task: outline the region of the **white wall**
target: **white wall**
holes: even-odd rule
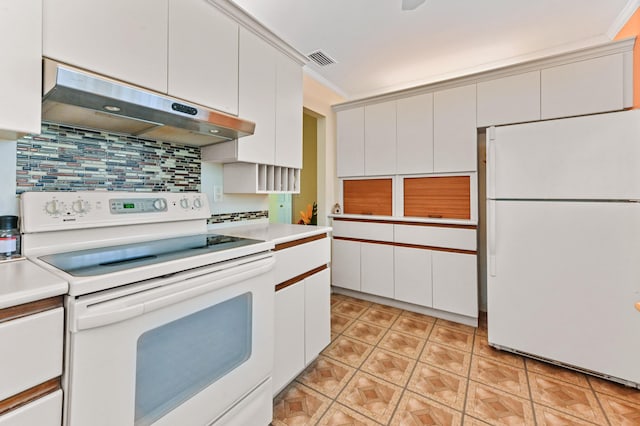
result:
[[[318,153],[317,157],[318,163],[317,191],[318,207],[318,225],[326,225],[328,221],[327,216],[338,199],[336,169],[336,116],[330,106],[345,101],[344,98],[305,73],[303,77],[303,105],[306,111],[318,119],[318,134],[317,145]]]
[[[4,142],[0,141],[0,215],[18,215],[18,200],[16,196],[16,142]]]
[[[223,164],[202,162],[201,169],[201,192],[207,194],[212,214],[230,213],[269,210],[269,200],[268,195],[227,194],[222,193],[222,201],[214,201],[214,187],[223,187]]]

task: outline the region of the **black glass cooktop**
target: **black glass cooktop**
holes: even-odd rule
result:
[[[132,268],[185,258],[193,256],[221,251],[243,246],[259,243],[264,241],[216,234],[201,234],[189,236],[172,238],[122,245],[103,247],[92,249],[52,254],[40,257],[41,260],[69,274],[82,277],[99,275],[127,270]]]

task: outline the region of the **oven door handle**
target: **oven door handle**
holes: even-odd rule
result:
[[[251,263],[209,274],[195,276],[167,287],[159,287],[148,291],[148,297],[143,293],[138,293],[129,298],[125,297],[115,300],[97,303],[86,307],[84,312],[77,312],[75,321],[71,325],[71,332],[104,326],[130,319],[161,308],[167,306],[181,302],[248,279],[254,276],[264,274],[273,268],[275,261],[273,257],[269,257]]]
[[[79,330],[94,328],[126,320],[144,314],[144,304],[138,304],[136,305],[128,306],[124,306],[100,313],[84,315],[76,319],[76,329]]]

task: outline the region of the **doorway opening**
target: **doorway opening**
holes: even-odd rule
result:
[[[269,197],[269,221],[272,223],[298,223],[302,217],[301,213],[302,211],[306,216],[309,205],[312,209],[314,204],[318,202],[318,117],[310,111],[303,109],[303,133],[302,137],[303,149],[303,158],[302,169],[300,175],[300,194],[271,194]]]

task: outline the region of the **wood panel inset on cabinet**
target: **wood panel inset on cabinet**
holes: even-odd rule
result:
[[[343,191],[344,213],[349,214],[379,215],[386,216],[392,216],[392,179],[387,178],[383,179],[347,180],[343,182]]]
[[[470,204],[470,176],[441,176],[437,177],[404,178],[404,216],[459,219],[470,219],[471,215]]]

